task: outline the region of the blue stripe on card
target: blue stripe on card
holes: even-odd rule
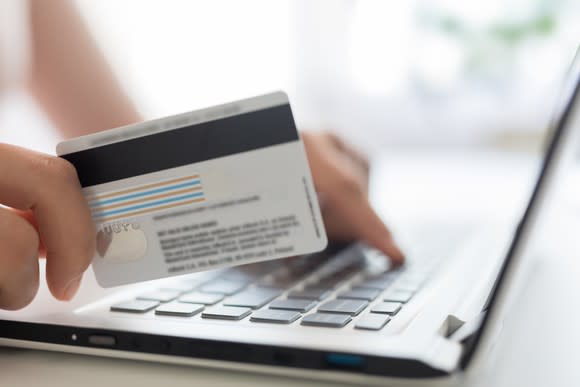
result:
[[[132,206],[114,210],[97,213],[93,214],[93,218],[99,218],[123,213],[136,210],[158,206],[169,203],[176,202],[182,200],[200,197],[204,196],[203,192],[200,192],[192,194],[179,196],[167,199],[161,200],[139,205]]]
[[[108,204],[114,203],[126,200],[169,191],[198,185],[200,184],[200,179],[189,182],[178,184],[161,188],[150,190],[128,195],[118,197],[101,201],[97,201],[89,203],[89,207],[93,208]]]

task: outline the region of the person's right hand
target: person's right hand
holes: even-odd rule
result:
[[[368,199],[368,188],[369,164],[365,157],[335,135],[330,133],[301,132],[316,190],[319,195],[323,218],[328,236],[332,240],[347,241],[360,240],[364,241],[390,258],[393,265],[400,265],[404,263],[404,255],[397,245],[390,231],[373,209]]]
[[[59,300],[70,300],[78,289],[83,274],[92,259],[95,247],[95,232],[88,206],[83,196],[76,172],[73,166],[64,159],[0,143],[0,309],[15,310],[28,305],[36,294],[39,284],[39,257],[46,257],[46,280],[51,293]]]

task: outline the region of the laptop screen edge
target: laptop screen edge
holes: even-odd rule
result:
[[[580,128],[575,128],[576,124],[580,127],[580,47],[578,47],[564,85],[565,90],[560,97],[559,104],[551,121],[551,131],[538,177],[525,211],[510,243],[509,248],[499,271],[484,308],[484,315],[478,327],[465,343],[463,355],[460,364],[461,369],[466,370],[472,365],[485,340],[491,335],[490,328],[502,316],[501,307],[510,289],[509,284],[517,271],[519,262],[524,254],[524,247],[534,228],[541,208],[545,203],[554,178],[562,164],[564,151],[569,138],[574,130],[578,131]],[[562,103],[564,108],[560,109]]]

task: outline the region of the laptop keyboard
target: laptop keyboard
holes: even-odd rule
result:
[[[194,280],[180,279],[126,301],[111,306],[110,311],[115,313],[146,314],[184,318],[200,315],[204,319],[213,319],[237,321],[247,318],[254,323],[287,324],[296,323],[301,325],[331,328],[341,328],[354,321],[354,328],[364,330],[380,330],[391,321],[424,285],[432,271],[438,266],[436,260],[431,259],[427,262],[412,262],[400,268],[392,269],[375,265],[386,260],[376,251],[357,244],[335,254],[326,253],[248,265],[227,269],[209,281],[198,283]]]

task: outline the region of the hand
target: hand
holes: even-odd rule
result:
[[[368,200],[368,183],[369,165],[366,159],[335,135],[328,133],[316,133],[302,132],[301,136],[304,142],[314,182],[315,188],[319,194],[321,209],[327,233],[330,239],[349,241],[358,239],[366,242],[389,257],[395,265],[403,264],[404,256],[395,243],[389,230],[374,211]]]
[[[47,284],[51,292],[57,299],[68,300],[72,298],[80,285],[81,277],[91,261],[95,246],[95,233],[89,209],[83,196],[74,167],[64,159],[38,153],[14,146],[0,144],[0,208],[0,308],[14,310],[26,306],[35,297],[39,284],[39,257],[45,256],[47,260],[46,269]]]

